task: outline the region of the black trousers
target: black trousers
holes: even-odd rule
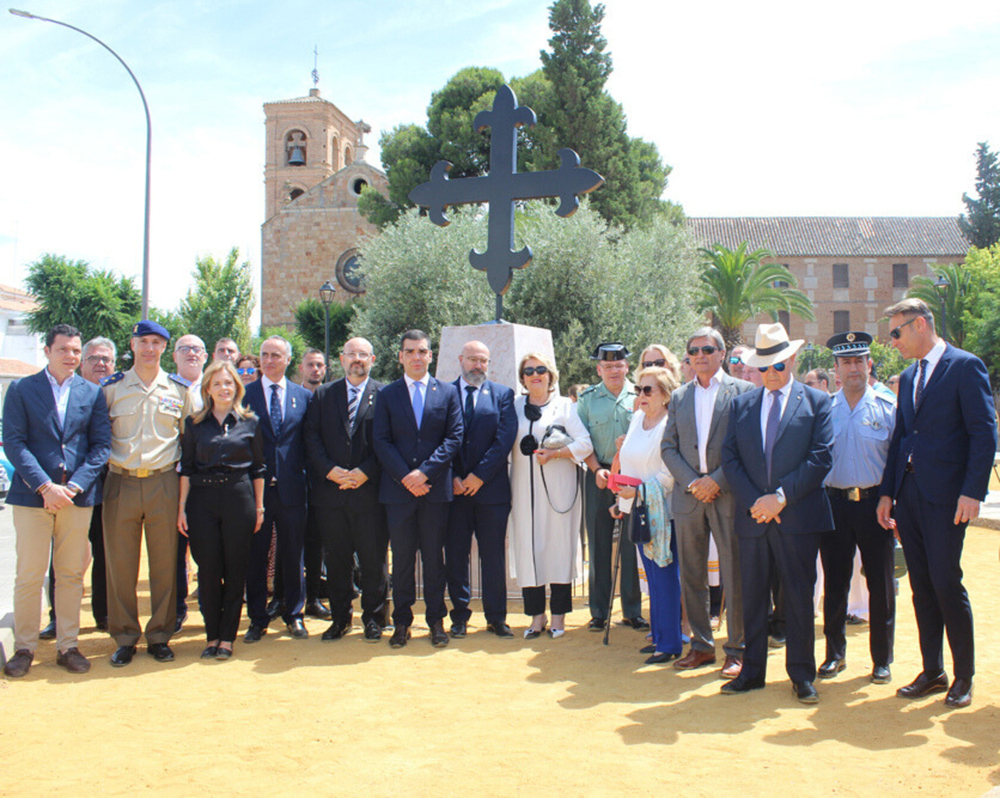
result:
[[[302,505],[282,505],[277,487],[266,485],[264,501],[265,511],[263,524],[258,534],[254,536],[247,572],[246,595],[250,620],[256,627],[267,628],[270,619],[266,613],[268,556],[272,529],[276,528],[276,558],[275,597],[284,600],[283,620],[287,624],[302,619],[305,601],[304,556],[304,543],[306,520],[306,507]],[[277,586],[277,575],[279,567],[282,575],[283,589],[279,592]]]
[[[349,507],[334,508],[318,507],[316,515],[325,555],[328,594],[333,621],[348,622],[352,614],[354,590],[353,573],[355,552],[361,568],[361,602],[363,622],[374,621],[381,627],[387,624],[386,610],[388,589],[388,577],[386,560],[389,536],[383,508],[379,506],[370,512],[359,512]]]
[[[93,509],[89,534],[93,561],[91,575],[91,596],[92,612],[96,622],[107,621],[108,616],[106,563],[102,519],[101,505],[96,505]]]
[[[592,618],[605,620],[614,587],[612,583],[614,548],[613,538],[615,522],[607,510],[615,503],[617,497],[608,489],[597,489],[595,475],[588,470],[586,477],[586,527],[588,539],[589,569],[589,605]],[[625,543],[621,548],[621,559],[619,575],[620,585],[620,598],[623,617],[629,618],[641,615],[642,596],[638,578],[636,546]]]
[[[469,605],[471,598],[470,557],[472,538],[474,533],[478,544],[482,578],[482,596],[484,613],[487,623],[502,623],[506,621],[507,607],[506,566],[506,533],[510,504],[482,504],[467,496],[456,496],[451,508],[445,550],[448,590],[452,605],[451,620],[455,623],[467,623],[472,614]]]
[[[825,584],[823,609],[827,659],[844,659],[846,655],[846,619],[855,548],[860,549],[870,600],[870,653],[874,666],[890,665],[893,659],[895,607],[893,535],[879,525],[876,518],[877,496],[854,502],[832,493],[830,499],[836,529],[821,535],[820,548]]]
[[[531,616],[541,615],[545,612],[546,600],[546,585],[522,587],[522,595],[524,603],[524,611],[526,615]],[[572,611],[571,584],[553,583],[550,586],[550,607],[552,615],[566,614]]]
[[[412,607],[416,599],[415,562],[418,550],[422,561],[426,620],[429,626],[443,620],[446,614],[444,594],[446,580],[443,553],[450,503],[431,503],[421,496],[402,504],[385,504],[392,551],[393,619],[396,627],[411,625],[413,620]]]
[[[307,603],[317,600],[322,596],[322,583],[324,556],[323,551],[324,545],[315,510],[310,503],[307,510],[307,518],[304,547],[305,585]]]
[[[934,504],[925,499],[912,475],[905,475],[895,505],[895,517],[907,565],[918,629],[924,672],[931,676],[943,673],[943,637],[946,630],[953,658],[955,678],[972,679],[975,670],[974,658],[973,619],[970,601],[962,580],[961,558],[967,524],[954,525],[955,506]]]
[[[232,485],[192,486],[187,501],[188,532],[191,551],[199,567],[199,602],[204,620],[207,640],[234,641],[240,624],[246,575],[256,520],[255,500],[251,480],[247,477]]]

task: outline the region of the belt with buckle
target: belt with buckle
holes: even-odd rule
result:
[[[854,487],[846,489],[827,487],[828,494],[851,502],[857,502],[865,499],[877,497],[879,492],[879,485],[865,488]]]
[[[158,469],[149,469],[145,468],[133,469],[128,469],[122,468],[110,463],[108,467],[110,472],[126,476],[137,478],[145,478],[166,472],[175,470],[177,464],[171,464],[168,466]]]

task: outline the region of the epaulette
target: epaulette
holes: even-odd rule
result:
[[[584,396],[600,387],[602,383],[598,383],[587,387],[578,394],[578,398]]]
[[[119,371],[102,379],[99,384],[103,387],[114,384],[120,381],[125,377],[125,372]]]
[[[874,391],[876,398],[884,403],[889,405],[894,408],[896,407],[896,402],[888,396],[878,391]]]
[[[174,382],[186,388],[190,387],[191,383],[190,381],[175,373],[168,373],[168,378]]]

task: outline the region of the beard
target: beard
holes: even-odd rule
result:
[[[485,371],[481,371],[471,370],[473,371],[463,372],[463,379],[470,385],[477,387],[481,386],[486,380],[486,375]]]

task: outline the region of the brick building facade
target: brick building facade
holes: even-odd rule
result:
[[[914,275],[933,276],[932,266],[964,262],[969,246],[954,217],[731,217],[725,218],[691,217],[686,226],[700,246],[710,247],[714,242],[734,250],[745,240],[750,251],[763,246],[776,254],[775,261],[785,265],[814,304],[815,322],[780,314],[790,336],[822,346],[832,334],[852,329],[866,331],[886,342],[889,324],[882,317],[883,308],[904,297]],[[757,325],[771,320],[764,315],[744,326],[743,339],[752,343]]]

